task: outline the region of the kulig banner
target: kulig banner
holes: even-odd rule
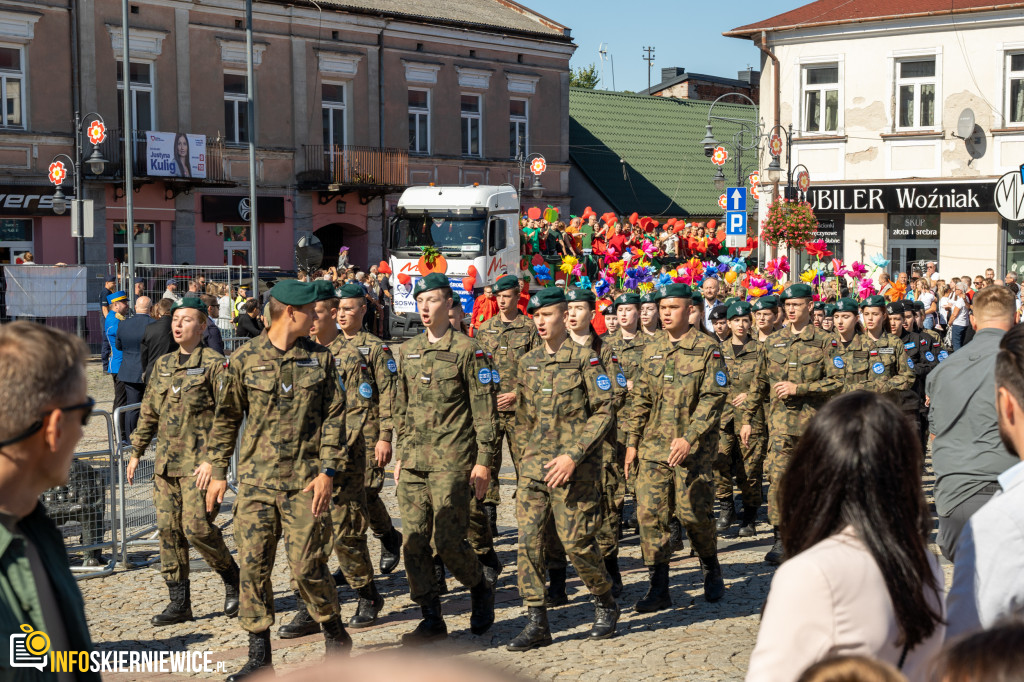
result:
[[[146,131],[147,145],[146,163],[147,175],[154,177],[206,178],[206,135]]]

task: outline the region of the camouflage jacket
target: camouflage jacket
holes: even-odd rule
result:
[[[377,441],[391,442],[393,438],[393,418],[397,373],[397,365],[394,359],[389,345],[378,337],[361,329],[352,339],[347,339],[340,333],[331,346],[332,353],[336,354],[335,346],[346,346],[354,348],[361,354],[370,370],[371,385],[374,390],[374,397],[363,430],[365,442],[369,448],[373,448]]]
[[[786,327],[770,335],[759,350],[757,364],[746,402],[743,407],[743,425],[752,424],[758,409],[764,404],[768,432],[786,435],[800,435],[811,418],[830,396],[838,392],[842,385],[842,370],[833,364],[831,340],[828,334],[808,324],[799,334],[794,335],[791,327]],[[778,398],[772,389],[775,384],[786,381],[796,384],[796,394],[783,399]]]
[[[500,315],[495,315],[483,323],[478,330],[475,338],[482,348],[492,355],[493,370],[499,378],[499,382],[504,382],[504,387],[499,392],[515,391],[517,386],[518,361],[528,352],[542,344],[532,320],[521,313],[513,322],[506,324],[502,322]]]
[[[640,459],[667,462],[673,440],[682,436],[696,451],[700,439],[717,430],[729,384],[727,371],[719,345],[696,327],[691,327],[679,342],[674,342],[664,333],[645,348],[642,371],[630,394],[624,420],[627,434],[626,447],[638,447]]]
[[[264,334],[245,343],[233,353],[225,377],[224,391],[218,406],[209,445],[214,480],[223,480],[242,420],[247,419],[237,457],[239,482],[274,490],[300,490],[325,469],[345,470],[349,468],[345,429],[345,395],[338,382],[334,359],[328,350],[307,338],[299,338],[288,351],[282,352],[273,346],[268,335]]]
[[[833,350],[832,363],[844,371],[843,385],[841,391],[845,393],[863,389],[884,394],[905,390],[913,384],[913,374],[907,363],[903,344],[895,337],[886,331],[878,340],[874,340],[868,333],[857,333],[847,347],[838,338],[830,340]]]
[[[598,353],[599,358],[612,381],[612,390],[614,398],[613,410],[617,413],[625,404],[627,395],[627,379],[621,368],[618,356],[610,343],[602,339]],[[581,346],[586,349],[593,349],[598,336],[592,332]]]
[[[723,429],[729,426],[733,426],[737,432],[742,422],[742,406],[736,407],[731,404],[733,400],[742,394],[749,392],[757,362],[758,350],[762,344],[751,338],[737,350],[730,337],[721,343],[722,354],[727,368],[729,380],[729,388],[724,405],[720,423]],[[764,425],[763,414],[759,414],[752,424],[755,430],[763,430]]]
[[[523,449],[520,455],[519,477],[542,482],[547,473],[543,466],[561,454],[569,454],[577,466],[571,480],[598,481],[602,475],[602,457],[600,444],[611,427],[613,420],[613,383],[597,355],[591,349],[578,345],[568,337],[555,354],[551,356],[543,345],[520,358],[517,379],[516,429],[520,436]]]
[[[377,398],[374,388],[374,380],[361,352],[346,344],[344,336],[340,334],[328,348],[334,358],[338,383],[345,396],[345,427],[346,443],[349,453],[347,473],[356,473],[364,475],[366,464],[366,450],[368,441],[365,437],[369,419]],[[370,445],[376,444],[376,439]]]
[[[174,477],[191,476],[199,463],[210,460],[205,448],[214,419],[218,395],[223,383],[225,360],[223,355],[205,346],[199,346],[188,356],[177,351],[163,355],[157,361],[151,373],[141,405],[138,424],[131,437],[135,457],[143,457],[154,438],[155,474]]]
[[[929,351],[933,357],[932,362],[938,363],[942,361],[948,356],[949,350],[943,343],[942,338],[939,333],[931,329],[923,329],[920,333],[928,338],[931,342],[930,346],[926,351],[926,360]]]
[[[633,337],[629,339],[624,338],[621,328],[609,337],[607,341],[617,353],[622,369],[628,381],[635,382],[640,371],[644,349],[654,338],[640,331]]]
[[[905,330],[897,339],[903,344],[908,364],[914,375],[914,380],[911,386],[899,393],[901,406],[905,409],[919,408],[924,398],[925,379],[932,368],[938,364],[938,358],[931,350],[932,339],[917,333]]]
[[[490,466],[498,447],[496,398],[497,388],[493,382],[487,353],[471,338],[450,328],[436,343],[430,343],[425,332],[406,342],[400,348],[401,363],[398,374],[394,420],[401,450],[399,458],[403,468],[424,471],[468,471],[475,465]]]

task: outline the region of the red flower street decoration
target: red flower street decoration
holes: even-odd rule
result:
[[[542,157],[537,157],[532,161],[531,166],[531,172],[536,175],[542,175],[546,170],[546,160]]]
[[[813,242],[808,242],[805,244],[805,248],[808,255],[814,257],[819,260],[825,259],[829,256],[833,255],[831,251],[829,251],[824,240],[820,239]]]
[[[718,200],[718,204],[722,210],[727,210],[727,199],[726,194],[722,193]]]
[[[94,121],[89,127],[87,131],[87,136],[93,145],[98,145],[104,141],[106,136],[105,125],[99,121]]]
[[[57,186],[61,185],[66,177],[66,169],[65,165],[61,160],[50,163],[48,177],[51,183]]]
[[[721,146],[717,146],[712,153],[712,163],[718,166],[723,166],[726,162],[729,156],[727,150]]]
[[[817,221],[812,207],[808,202],[792,201],[784,199],[776,199],[769,207],[767,216],[763,222],[761,232],[767,244],[776,245],[783,242],[795,249],[802,250],[808,244],[817,228]]]

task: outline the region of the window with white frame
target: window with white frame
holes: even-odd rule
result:
[[[225,140],[230,144],[238,144],[247,143],[249,139],[247,108],[247,76],[241,73],[225,72],[224,79]]]
[[[322,88],[322,108],[323,138],[325,150],[332,149],[336,147],[344,147],[346,143],[346,136],[345,117],[346,113],[345,96],[345,86],[341,84],[335,84],[323,83]]]
[[[936,72],[936,62],[934,57],[902,59],[896,62],[896,81],[897,129],[914,129],[933,128],[935,124]]]
[[[1010,124],[1024,124],[1024,53],[1007,54],[1007,109],[1006,122]]]
[[[481,100],[480,95],[472,94],[461,94],[461,135],[462,155],[477,157],[481,156]]]
[[[134,232],[134,245],[135,263],[140,264],[155,264],[155,224],[136,222]],[[126,223],[114,223],[113,238],[114,256],[115,262],[122,263],[127,262],[127,241],[125,227]]]
[[[144,62],[130,62],[129,69],[132,121],[134,130],[138,133],[156,129],[155,117],[153,67],[152,63]],[[123,61],[117,61],[118,115],[122,130],[127,127],[123,119],[123,94],[124,90]]]
[[[803,127],[805,133],[832,133],[838,130],[840,92],[839,81],[839,68],[837,64],[819,64],[821,65],[805,66],[802,71],[803,108]]]
[[[0,46],[0,90],[4,98],[3,116],[0,125],[10,128],[24,128],[24,112],[25,102],[24,98],[25,82],[24,54],[23,48]]]
[[[521,152],[524,157],[529,154],[528,117],[528,101],[524,99],[510,99],[510,120],[509,124],[510,142],[510,158],[517,158]]]
[[[408,98],[409,142],[409,152],[415,154],[429,154],[430,118],[430,91],[423,89],[408,89]]]

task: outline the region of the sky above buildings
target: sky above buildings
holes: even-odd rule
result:
[[[723,37],[722,32],[776,15],[806,4],[807,0],[776,0],[772,1],[728,0],[709,2],[688,0],[519,0],[527,7],[572,29],[572,37],[578,47],[571,61],[573,69],[593,63],[602,68],[599,50],[603,42],[610,59],[603,62],[604,89],[612,89],[612,60],[614,64],[614,89],[640,91],[647,87],[648,72],[643,49],[650,46],[655,48],[651,84],[660,82],[661,68],[682,67],[691,72],[735,78],[738,71],[748,68],[760,68],[760,53],[750,40]]]

